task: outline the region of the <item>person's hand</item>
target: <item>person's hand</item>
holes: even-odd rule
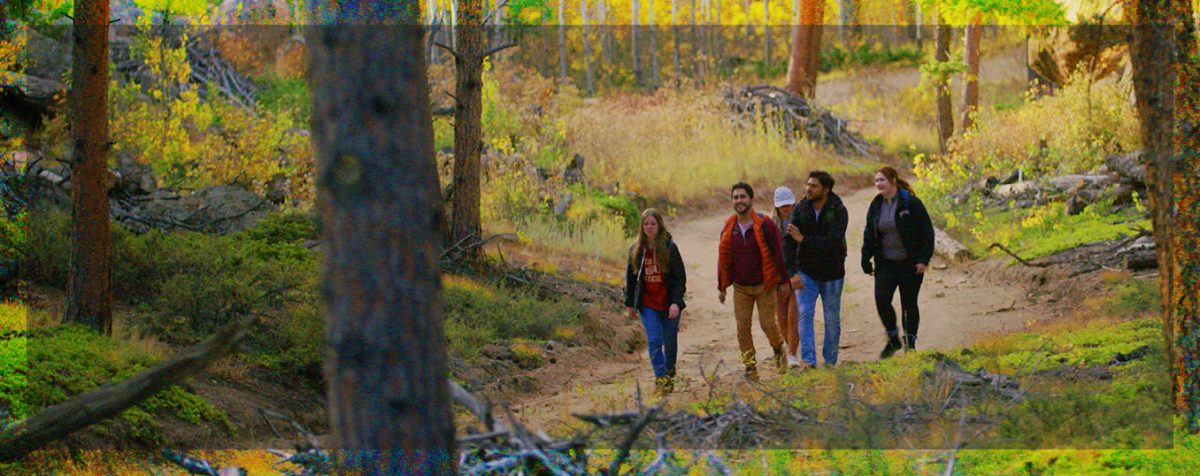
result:
[[[919,262],[916,266],[916,274],[924,274],[927,269],[927,265],[920,263]]]
[[[789,223],[786,230],[787,234],[790,236],[798,243],[802,242],[804,237],[803,236],[795,225]]]
[[[798,273],[790,278],[790,284],[793,290],[801,290],[805,289],[803,280]]]
[[[630,320],[632,320],[636,319],[636,312],[634,308],[628,306],[627,311],[627,315]]]
[[[722,305],[725,304],[726,296],[726,291],[724,290],[720,290],[718,295],[719,301]]]
[[[680,310],[678,304],[672,304],[669,308],[668,315],[669,319],[674,319],[680,316]]]

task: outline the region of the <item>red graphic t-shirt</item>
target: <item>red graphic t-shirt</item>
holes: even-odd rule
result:
[[[655,260],[655,252],[651,249],[647,249],[644,254],[643,263],[643,274],[645,286],[642,305],[658,311],[667,311],[669,307],[666,284],[664,280],[664,272],[658,266]]]

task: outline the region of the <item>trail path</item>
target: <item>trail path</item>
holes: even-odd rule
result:
[[[688,282],[687,308],[680,323],[678,372],[684,382],[671,398],[674,405],[703,399],[708,387],[700,374],[702,366],[709,373],[720,361],[721,365],[715,375],[740,377],[742,369],[739,363],[731,297],[724,306],[717,301],[717,238],[725,219],[732,213],[732,208],[712,215],[679,221],[668,219],[667,224],[687,266]],[[1013,283],[995,283],[974,276],[968,267],[948,266],[935,256],[920,294],[921,321],[919,349],[950,349],[968,346],[979,337],[996,333],[1007,333],[1024,327],[1027,322],[1048,318],[1051,310],[1020,306],[1025,290]],[[563,422],[574,422],[571,413],[592,413],[614,408],[627,409],[634,400],[637,383],[647,396],[653,388],[653,374],[645,348],[621,361],[597,361],[580,368],[563,383],[565,391],[516,403],[517,416],[534,428],[552,428]],[[872,187],[852,192],[836,187],[849,211],[847,272],[841,311],[842,334],[839,361],[844,362],[876,361],[886,339],[874,305],[873,278],[862,273],[859,262],[866,211],[877,191]],[[892,97],[903,88],[917,84],[921,75],[916,68],[882,71],[870,71],[851,77],[822,81],[817,89],[819,103],[828,105],[846,101],[864,87],[875,97]],[[1023,47],[983,58],[980,77],[982,82],[1003,82],[1025,78]],[[769,362],[772,351],[755,318],[753,333],[762,377],[767,381],[775,376],[774,364]],[[757,193],[756,210],[770,214],[769,196],[777,185],[785,185],[798,192],[805,190],[801,183],[764,185]],[[814,328],[819,359],[823,332],[823,315],[819,303]],[[898,293],[893,304],[899,313]]]
[[[732,214],[732,209],[691,220],[666,223],[679,247],[687,269],[688,287],[687,308],[682,315],[678,369],[684,385],[670,398],[677,403],[701,400],[708,389],[701,375],[701,365],[710,373],[717,362],[723,362],[716,375],[741,378],[731,298],[722,306],[717,298],[717,238],[725,219]],[[976,338],[995,333],[1006,333],[1023,328],[1028,321],[1050,317],[1036,307],[1006,311],[1022,301],[1025,293],[1019,285],[988,282],[972,275],[970,267],[947,266],[936,256],[920,293],[921,321],[919,349],[953,349],[970,345]],[[600,362],[582,369],[567,382],[567,391],[518,404],[518,414],[533,427],[550,427],[572,420],[570,413],[590,413],[612,408],[627,408],[635,394],[635,380],[646,394],[653,388],[653,374],[644,348],[624,361]],[[849,213],[847,272],[841,314],[842,328],[840,360],[844,362],[876,361],[886,339],[874,305],[873,279],[860,270],[861,243],[867,209],[877,191],[867,187],[842,197]],[[769,358],[773,353],[756,319],[753,334],[763,381],[775,378],[777,372]],[[822,345],[823,314],[819,305],[815,322],[818,356]],[[770,205],[763,203],[770,191],[758,191],[756,210],[765,213]],[[794,190],[801,190],[800,184],[787,184]],[[899,312],[898,293],[893,304]]]

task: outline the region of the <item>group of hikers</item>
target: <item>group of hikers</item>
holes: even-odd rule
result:
[[[840,316],[847,250],[848,211],[834,190],[835,180],[829,173],[817,170],[808,174],[805,196],[797,202],[792,190],[782,186],[775,190],[773,219],[753,209],[754,189],[741,181],[731,187],[730,198],[735,213],[726,220],[720,235],[718,259],[718,298],[723,305],[731,285],[738,344],[747,379],[759,380],[756,354],[751,332],[753,311],[757,306],[760,326],[772,347],[777,370],[818,368],[813,324],[818,296],[822,303],[825,323],[822,355],[826,367],[837,365],[840,334]],[[926,207],[893,167],[884,167],[875,172],[874,183],[878,193],[869,207],[863,237],[861,270],[875,279],[875,304],[888,339],[879,357],[885,360],[901,349],[915,350],[919,323],[918,295],[934,249],[934,232]],[[674,391],[681,313],[685,309],[686,275],[683,259],[658,210],[651,208],[642,211],[639,237],[630,249],[626,275],[625,304],[630,319],[640,317],[645,330],[658,396]],[[902,317],[899,327],[892,301],[898,287],[900,292]]]

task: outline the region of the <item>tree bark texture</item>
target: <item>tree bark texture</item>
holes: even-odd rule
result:
[[[788,82],[785,89],[802,97],[810,99],[815,97],[816,78],[818,74],[823,15],[824,2],[817,0],[799,0],[800,6],[798,18],[798,24],[792,27],[792,49],[788,69]]]
[[[1134,10],[1133,42],[1130,49],[1137,109],[1141,124],[1150,198],[1158,264],[1168,368],[1175,369],[1176,361],[1174,346],[1173,253],[1173,200],[1172,161],[1175,144],[1174,100],[1176,75],[1173,66],[1175,50],[1175,31],[1168,16],[1172,11],[1171,0],[1137,0]]]
[[[1173,368],[1177,409],[1183,417],[1185,429],[1193,433],[1200,432],[1200,207],[1200,110],[1200,45],[1197,41],[1195,17],[1190,0],[1175,0],[1176,37],[1179,55],[1176,71],[1178,75],[1175,93],[1176,119],[1175,133],[1179,155],[1174,174],[1176,214],[1175,219],[1175,289],[1179,298],[1178,313],[1173,330],[1177,336],[1178,364]]]
[[[480,207],[480,166],[483,143],[482,118],[482,78],[483,54],[485,50],[484,38],[483,13],[479,1],[463,1],[460,8],[459,35],[456,62],[456,108],[455,113],[453,183],[454,187],[451,244],[466,243],[470,244],[481,240]],[[468,246],[462,256],[467,260],[473,262],[481,258],[480,247]]]
[[[977,12],[972,19],[970,24],[965,28],[964,57],[967,67],[963,80],[963,94],[962,133],[967,134],[972,128],[975,114],[978,109],[979,57],[979,51],[982,28],[982,13]]]
[[[310,84],[313,108],[311,133],[317,162],[318,208],[326,250],[323,262],[326,348],[325,371],[332,433],[346,459],[340,474],[358,470],[369,474],[456,474],[454,429],[447,383],[447,357],[442,326],[443,300],[438,263],[444,226],[434,152],[429,88],[421,47],[421,27],[407,22],[397,26],[314,26],[309,34]],[[417,2],[404,2],[415,11]]]
[[[954,130],[953,111],[951,101],[949,76],[942,73],[935,83],[937,107],[938,133],[940,151],[943,155],[948,153],[948,140],[952,137]],[[943,63],[949,61],[949,57],[951,34],[951,29],[939,15],[935,13],[937,20],[935,32],[935,60]]]
[[[654,15],[653,0],[647,0],[648,12],[649,40],[649,46],[651,57],[651,67],[652,73],[651,82],[651,89],[658,89],[660,82],[659,59],[657,41],[656,26],[654,22]]]
[[[67,306],[63,321],[83,324],[105,335],[112,335],[112,306],[110,230],[109,204],[107,199],[108,179],[107,157],[109,132],[108,127],[108,52],[109,4],[107,0],[85,0],[76,4],[75,27],[72,34],[74,42],[73,69],[70,97],[70,118],[74,151],[72,163],[72,232]]]

